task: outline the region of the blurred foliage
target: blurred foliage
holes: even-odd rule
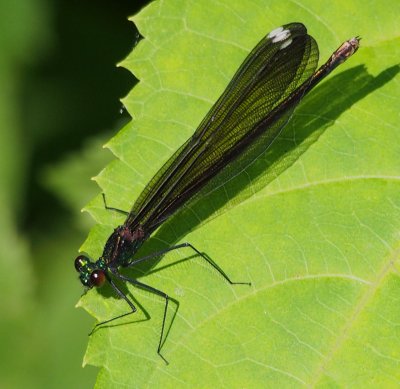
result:
[[[100,190],[91,180],[112,158],[111,153],[102,149],[101,145],[129,119],[119,100],[132,88],[136,80],[126,69],[115,67],[130,51],[139,38],[136,28],[127,18],[138,11],[144,2],[126,0],[86,2],[62,0],[23,0],[15,2],[7,1],[0,2],[1,25],[0,30],[0,84],[0,116],[2,124],[0,132],[0,256],[3,296],[0,300],[0,341],[2,345],[0,364],[0,388],[52,388],[93,387],[96,370],[92,368],[82,369],[82,358],[87,341],[87,335],[93,322],[85,313],[73,308],[82,291],[73,268],[73,261],[92,221],[79,213],[82,206]]]

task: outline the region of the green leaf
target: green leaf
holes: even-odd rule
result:
[[[110,206],[128,210],[145,185],[168,158],[193,132],[199,122],[224,89],[242,60],[261,37],[279,25],[294,21],[302,21],[318,41],[323,62],[346,39],[358,34],[363,37],[361,49],[304,100],[279,138],[265,156],[256,161],[238,180],[173,218],[160,228],[141,250],[142,255],[181,242],[189,242],[208,254],[234,280],[252,282],[251,286],[230,286],[210,266],[187,249],[170,252],[159,263],[139,269],[140,281],[166,292],[177,302],[171,302],[167,320],[168,333],[161,352],[170,363],[166,365],[156,353],[165,301],[157,296],[127,285],[139,311],[94,333],[90,339],[84,362],[101,367],[96,387],[263,387],[330,386],[395,387],[400,379],[400,312],[397,308],[400,285],[398,269],[400,218],[398,163],[400,139],[398,110],[399,102],[399,3],[391,0],[378,7],[367,7],[360,1],[290,3],[257,1],[243,2],[229,0],[192,2],[183,1],[155,1],[133,18],[144,38],[123,64],[141,80],[123,102],[135,119],[107,144],[117,157],[97,178]],[[100,256],[107,237],[125,219],[117,214],[105,211],[99,195],[87,208],[98,223],[82,248],[94,257]],[[128,311],[126,303],[115,298],[109,289],[88,292],[78,303],[100,321]]]

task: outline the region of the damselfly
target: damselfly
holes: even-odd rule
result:
[[[169,298],[167,293],[122,274],[119,268],[129,268],[178,248],[188,247],[212,266],[231,284],[247,284],[233,282],[222,270],[203,253],[189,243],[182,243],[141,258],[134,257],[142,245],[160,225],[203,190],[230,177],[230,172],[235,171],[235,165],[246,166],[271,145],[289,119],[295,107],[308,92],[334,69],[358,50],[360,37],[355,37],[343,43],[319,69],[315,71],[319,55],[317,44],[301,23],[291,23],[275,29],[263,38],[246,58],[223,93],[202,121],[191,138],[186,141],[157,173],[144,189],[130,211],[123,225],[118,226],[107,240],[102,256],[95,262],[82,254],[75,259],[75,267],[84,286],[89,288],[101,286],[108,281],[118,296],[126,301],[130,308],[128,313],[97,324],[98,326],[135,312],[136,308],[133,303],[123,292],[117,283],[126,282],[165,298],[165,305],[157,352],[162,357],[160,352],[162,345]],[[105,208],[124,212],[107,206],[104,198]]]

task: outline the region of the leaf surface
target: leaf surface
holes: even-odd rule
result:
[[[257,387],[338,386],[389,387],[398,385],[400,379],[399,274],[400,188],[398,174],[400,146],[399,117],[399,27],[396,18],[400,11],[398,2],[387,1],[385,6],[370,8],[357,1],[291,3],[254,1],[250,2],[225,1],[155,1],[133,18],[144,38],[123,64],[141,80],[123,102],[135,119],[107,144],[118,159],[106,167],[97,178],[110,206],[128,210],[145,185],[169,157],[190,135],[226,86],[243,59],[261,37],[279,25],[294,21],[302,21],[319,44],[322,62],[345,40],[355,35],[362,35],[361,48],[354,56],[306,97],[274,145],[236,180],[206,199],[174,217],[159,229],[141,250],[142,255],[181,242],[189,242],[209,255],[234,280],[251,282],[251,286],[230,286],[209,266],[187,249],[173,251],[158,261],[138,270],[140,281],[166,292],[177,302],[171,303],[167,320],[168,333],[162,351],[170,363],[167,367],[156,352],[161,325],[164,301],[158,297],[127,285],[139,311],[94,333],[90,339],[84,362],[101,367],[96,387]],[[99,196],[86,207],[98,223],[82,248],[94,258],[100,256],[107,237],[124,218],[112,212],[106,212]],[[118,301],[107,288],[100,291],[89,291],[79,303],[98,320],[105,320],[127,311],[126,302]]]

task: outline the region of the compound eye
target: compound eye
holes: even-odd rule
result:
[[[77,257],[74,262],[75,268],[78,271],[76,272],[80,272],[84,266],[85,266],[91,261],[85,256],[81,255]]]
[[[98,270],[93,271],[90,276],[90,283],[92,286],[99,287],[103,286],[106,280],[106,276],[103,270],[98,269]]]

